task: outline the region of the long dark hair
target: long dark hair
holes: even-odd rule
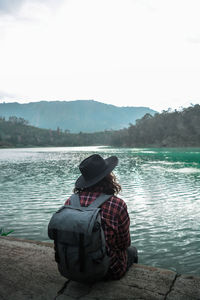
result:
[[[94,185],[90,187],[86,188],[74,188],[74,193],[79,193],[83,191],[92,192],[101,192],[107,194],[111,194],[116,195],[122,190],[121,186],[117,181],[116,176],[112,173],[110,173],[100,181]]]

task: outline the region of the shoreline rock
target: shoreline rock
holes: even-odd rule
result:
[[[80,299],[82,300],[119,299],[123,300],[127,299],[164,300],[175,300],[181,299],[185,300],[200,299],[200,277],[191,275],[181,275],[169,270],[141,265],[133,265],[127,273],[122,279],[115,281],[99,282],[92,285],[86,285],[70,281],[67,285],[67,279],[61,276],[57,270],[57,266],[54,260],[54,252],[52,243],[25,240],[9,237],[0,237],[0,300],[26,300],[30,299],[45,300],[53,299],[64,300]]]

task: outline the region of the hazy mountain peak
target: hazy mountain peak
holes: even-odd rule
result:
[[[4,103],[0,104],[0,116],[4,117],[7,119],[11,116],[21,117],[29,121],[30,124],[41,128],[55,129],[59,128],[64,130],[66,129],[72,132],[89,132],[102,131],[111,129],[115,130],[128,127],[129,123],[135,123],[136,119],[139,119],[147,113],[154,115],[155,111],[147,107],[119,107],[111,104],[107,104],[90,99],[92,100],[61,101],[48,101],[32,102],[24,104],[16,103]]]

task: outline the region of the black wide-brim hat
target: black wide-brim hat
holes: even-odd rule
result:
[[[118,158],[115,156],[108,157],[107,159],[102,158],[99,154],[94,154],[83,160],[79,166],[80,171],[82,175],[79,177],[75,183],[75,187],[78,188],[86,188],[90,187],[94,185],[100,181],[106,176],[111,173],[113,169],[117,166],[118,162]]]

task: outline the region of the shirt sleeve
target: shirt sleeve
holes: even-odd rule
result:
[[[70,198],[68,198],[65,203],[64,205],[70,205]]]
[[[123,250],[127,249],[130,245],[131,244],[130,233],[130,220],[129,215],[127,210],[127,206],[124,202],[119,215],[118,228],[118,238],[117,240],[119,249]]]

